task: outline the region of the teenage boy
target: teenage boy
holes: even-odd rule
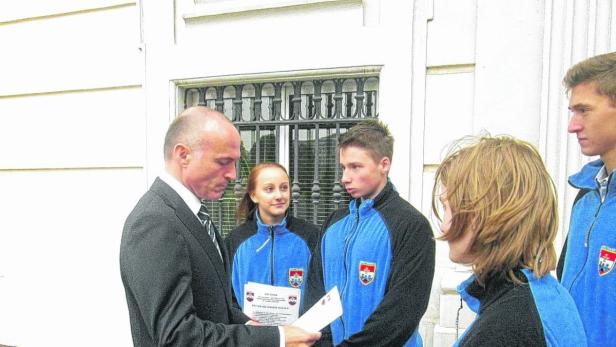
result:
[[[341,182],[352,199],[347,207],[334,211],[324,223],[323,234],[313,260],[310,277],[308,300],[315,302],[320,295],[337,286],[342,299],[343,315],[330,325],[332,340],[320,343],[346,346],[418,346],[422,344],[418,331],[419,322],[427,308],[434,272],[435,245],[430,225],[424,216],[406,201],[401,198],[388,178],[393,152],[393,138],[385,124],[375,120],[368,120],[357,124],[339,138],[340,165],[343,173]]]
[[[576,135],[583,154],[600,158],[587,164],[577,173],[569,177],[569,184],[580,191],[572,209],[569,231],[559,264],[559,276],[563,285],[571,294],[575,301],[586,331],[589,346],[604,346],[616,344],[616,265],[616,183],[613,178],[616,165],[616,51],[587,59],[570,68],[564,79],[564,83],[570,94],[569,108],[572,113],[568,128],[568,132]]]

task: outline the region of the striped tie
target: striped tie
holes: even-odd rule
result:
[[[215,227],[213,224],[204,201],[202,201],[201,207],[197,214],[198,218],[199,218],[201,223],[204,227],[215,246],[222,260],[221,250],[218,243],[216,239],[215,231]]]

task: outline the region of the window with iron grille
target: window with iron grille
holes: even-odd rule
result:
[[[236,208],[244,191],[251,168],[259,162],[268,161],[278,162],[288,169],[291,186],[291,212],[295,216],[320,225],[332,211],[347,204],[350,199],[339,181],[341,176],[337,147],[337,137],[362,119],[378,117],[378,76],[374,74],[314,78],[262,80],[256,81],[240,81],[224,84],[206,84],[180,88],[184,108],[199,105],[208,106],[225,114],[239,130],[242,142],[240,159],[237,165],[238,178],[235,184],[230,184],[221,200],[210,203],[210,208],[221,232],[226,236],[237,224],[235,217]]]

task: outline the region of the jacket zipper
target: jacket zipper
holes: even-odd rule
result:
[[[591,233],[597,218],[599,212],[603,204],[603,202],[601,202],[593,217],[593,220],[588,230],[587,230],[584,244],[585,248],[588,248],[590,235]]]
[[[270,261],[270,277],[271,285],[274,285],[274,227],[269,225],[269,229],[272,242],[271,241]]]
[[[456,333],[455,336],[457,342],[459,338],[459,322],[460,312],[463,308],[463,300],[461,296],[460,298],[460,305],[458,309],[457,310],[455,324],[456,329]]]
[[[340,294],[341,298],[343,297],[348,285],[349,277],[349,265],[347,259],[348,248],[352,238],[354,237],[357,231],[359,224],[359,207],[356,212],[355,221],[355,225],[352,231],[345,240],[344,257],[345,277],[345,281],[344,285]],[[342,326],[342,328],[344,339],[346,339],[346,332],[344,320],[343,316],[341,316],[340,319]]]
[[[596,221],[596,219],[601,208],[609,192],[609,187],[611,179],[611,174],[606,184],[605,191],[605,196],[603,197],[601,196],[600,187],[599,190],[599,195],[600,203],[598,208],[594,215],[593,220],[586,234],[585,242],[584,244],[587,249],[588,247],[590,235]]]
[[[601,196],[600,192],[597,192],[599,196],[600,203],[597,209],[594,214],[592,222],[587,231],[584,242],[584,247],[586,251],[586,256],[579,272],[575,276],[570,285],[568,289],[570,291],[580,276],[584,271],[589,255],[589,251],[588,249],[590,236],[598,215],[603,204],[603,200],[601,200]],[[607,191],[606,194],[607,197]]]

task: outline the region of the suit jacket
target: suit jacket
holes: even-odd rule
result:
[[[221,259],[216,248],[198,219],[176,192],[158,177],[150,188],[139,201],[125,222],[120,249],[120,268],[128,305],[134,346],[278,346],[279,334],[277,327],[258,327],[243,325],[248,319],[232,302],[228,271],[228,258],[225,247],[221,247],[224,263]],[[222,240],[217,232],[218,244],[223,245]]]

